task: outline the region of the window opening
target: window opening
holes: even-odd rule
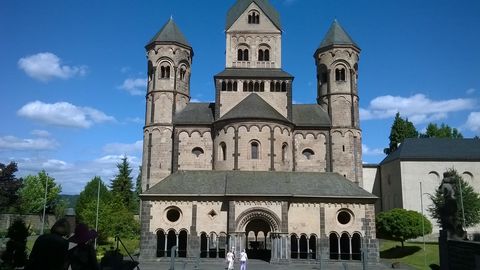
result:
[[[204,150],[203,149],[199,147],[196,147],[192,149],[192,154],[193,154],[197,157],[198,157],[203,154],[204,154]]]
[[[222,86],[221,91],[226,91],[226,82],[222,82]]]
[[[226,154],[227,148],[225,143],[223,142],[221,143],[220,144],[220,159],[224,161],[225,161],[227,156]]]
[[[243,61],[243,51],[242,49],[238,49],[237,56],[237,60],[239,61]]]
[[[269,51],[267,48],[264,52],[264,61],[270,61],[270,56],[269,58],[270,54],[269,56]]]
[[[313,150],[309,149],[304,149],[306,150],[303,150],[302,154],[304,155],[307,160],[311,160],[315,154]]]
[[[251,145],[251,159],[259,159],[259,143],[257,142],[252,142]]]
[[[258,61],[264,61],[264,51],[260,49],[258,52]]]
[[[286,162],[287,156],[288,146],[286,143],[282,145],[282,162]]]
[[[344,68],[339,69],[338,67],[335,71],[335,77],[336,81],[346,81],[346,72]]]
[[[282,85],[282,89],[281,90],[282,92],[286,92],[286,82],[283,82]]]

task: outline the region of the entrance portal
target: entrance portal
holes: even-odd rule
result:
[[[270,235],[271,229],[269,224],[265,221],[261,219],[253,219],[247,224],[245,233],[246,237],[246,241],[245,245],[247,252],[248,257],[251,259],[259,259],[267,261],[270,261],[271,255],[271,244]]]

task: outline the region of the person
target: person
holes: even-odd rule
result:
[[[247,270],[247,265],[246,267],[247,263],[248,257],[246,252],[244,248],[240,254],[240,270]]]
[[[227,269],[229,270],[233,270],[234,268],[234,261],[235,257],[233,251],[233,249],[232,249],[227,253],[226,257],[227,263]]]
[[[33,246],[25,270],[63,270],[68,269],[68,260],[67,256],[68,248],[68,242],[66,238],[70,235],[70,226],[68,221],[64,217],[55,222],[55,224],[51,227],[50,234],[43,234],[37,238]]]
[[[99,270],[99,266],[97,261],[96,254],[92,241],[98,236],[97,232],[94,230],[90,230],[86,224],[80,223],[75,227],[75,232],[73,236],[69,238],[70,243],[70,248],[68,252],[68,257],[70,264],[71,270]]]

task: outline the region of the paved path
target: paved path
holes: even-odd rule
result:
[[[277,265],[258,260],[250,260],[247,267],[247,270],[288,270],[286,269],[304,270],[321,269],[319,264],[309,264],[287,265]],[[195,268],[195,263],[191,262],[177,262],[174,269],[177,270],[225,270],[225,265],[220,262],[200,262],[199,268]],[[329,263],[325,263],[323,269],[334,270],[363,270],[362,264],[358,263],[351,264],[344,264],[340,262],[335,264]],[[140,270],[170,270],[170,264],[166,262],[144,262],[139,264]],[[391,269],[391,265],[380,264],[378,265],[370,265],[365,269]],[[235,270],[239,270],[240,267],[238,262],[235,266]],[[398,268],[401,269],[411,269],[409,268]]]

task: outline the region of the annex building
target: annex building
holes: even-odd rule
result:
[[[146,46],[148,62],[148,84],[142,169],[141,256],[143,260],[159,260],[171,256],[171,247],[178,246],[177,256],[188,258],[223,258],[227,250],[234,249],[236,253],[246,248],[249,258],[260,258],[275,263],[289,263],[298,260],[360,260],[360,249],[366,250],[366,259],[372,262],[378,261],[378,244],[375,234],[375,204],[377,197],[362,189],[362,134],[359,124],[359,94],[357,85],[360,48],[337,22],[333,23],[313,55],[312,68],[316,68],[318,85],[317,100],[312,100],[312,104],[292,104],[293,76],[282,69],[282,27],[279,14],[268,0],[237,0],[226,14],[225,69],[214,75],[215,87],[215,103],[191,103],[190,77],[192,70],[193,48],[171,18]]]

